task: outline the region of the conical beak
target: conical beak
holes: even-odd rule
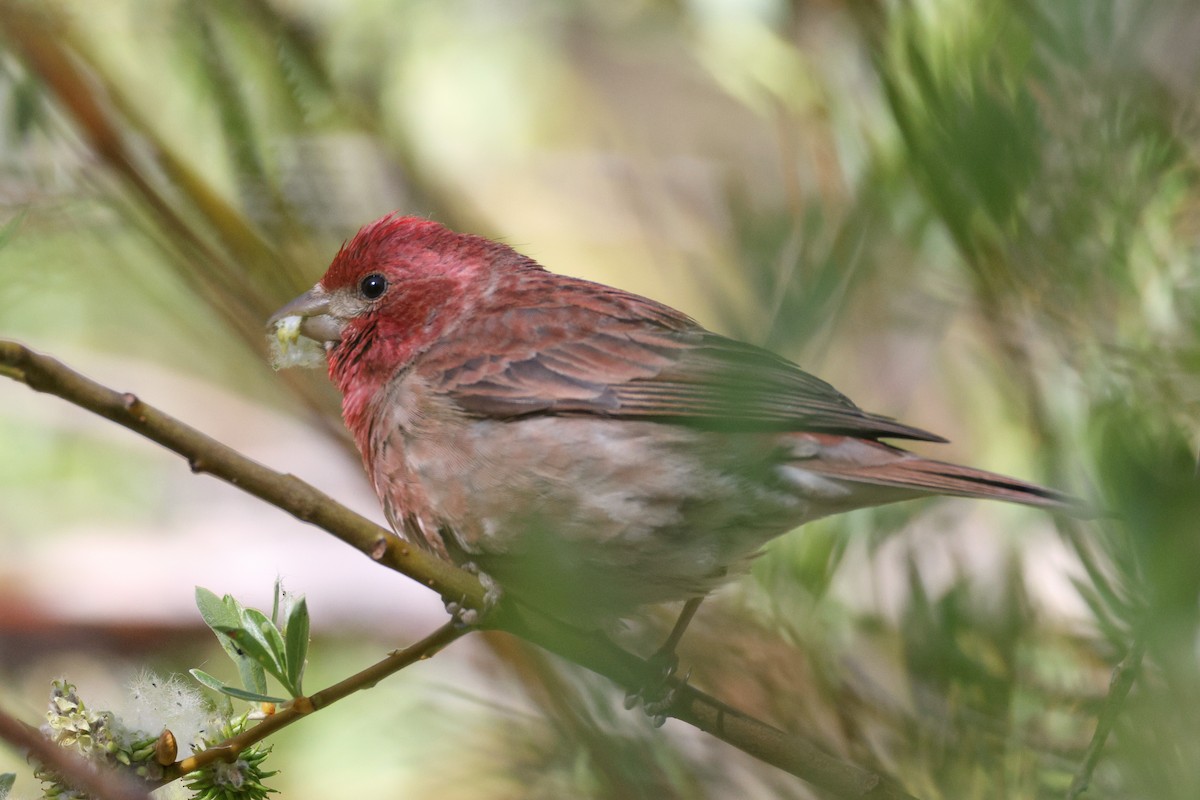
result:
[[[289,317],[301,317],[299,329],[301,335],[318,342],[339,342],[345,322],[329,314],[329,297],[318,283],[313,289],[290,302],[275,312],[268,321],[267,326],[269,330],[274,330],[279,322]]]

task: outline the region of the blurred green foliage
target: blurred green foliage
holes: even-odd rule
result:
[[[582,1],[157,2],[2,1],[0,5],[0,224],[0,333],[51,351],[67,348],[154,361],[315,418],[338,437],[337,401],[320,375],[265,372],[261,321],[320,274],[338,243],[371,218],[397,208],[509,241],[550,267],[653,294],[732,334],[774,347],[827,378],[868,407],[947,434],[961,444],[948,455],[1087,494],[1106,513],[1090,524],[962,503],[916,503],[825,520],[777,543],[736,591],[708,605],[684,646],[696,683],[847,758],[896,776],[919,798],[1063,797],[1077,774],[1108,695],[1109,670],[1131,651],[1147,654],[1092,777],[1095,796],[1191,798],[1199,793],[1200,487],[1196,476],[1200,407],[1200,103],[1200,8],[1188,0]],[[282,737],[274,761],[285,773],[347,768],[312,794],[426,791],[449,797],[809,796],[796,782],[708,743],[615,711],[609,689],[591,677],[497,648],[495,696],[414,715],[379,709],[390,725],[362,731],[381,771],[362,767],[355,720],[314,721]],[[20,421],[0,420],[0,529],[52,528],[70,517],[53,489],[73,471],[95,472],[94,483],[69,493],[100,516],[124,515],[147,488],[105,477],[105,453],[136,472],[138,462],[106,441],[36,440]],[[535,712],[504,705],[517,686]]]

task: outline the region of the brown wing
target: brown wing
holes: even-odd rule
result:
[[[589,414],[618,418],[651,420],[737,431],[783,430],[840,433],[864,437],[946,441],[940,436],[863,411],[833,387],[771,352],[709,332],[687,317],[654,301],[595,284],[544,273],[525,277],[518,306],[477,314],[451,337],[423,354],[419,369],[467,413],[483,417],[512,418],[550,414]]]

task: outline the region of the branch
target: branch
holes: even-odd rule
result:
[[[0,372],[40,392],[52,394],[126,427],[186,458],[193,472],[210,474],[311,524],[321,528],[379,562],[432,588],[445,599],[478,608],[483,605],[484,591],[477,578],[423,550],[414,548],[377,524],[337,503],[333,498],[289,474],[278,473],[250,459],[180,421],[143,403],[133,393],[118,393],[75,372],[53,358],[38,354],[15,342],[0,339]]]
[[[112,770],[94,765],[75,753],[62,747],[44,736],[37,730],[0,710],[0,738],[54,772],[66,783],[97,800],[151,800],[146,787]]]
[[[391,653],[387,658],[309,697],[296,698],[291,705],[267,717],[253,727],[236,736],[165,768],[161,784],[165,784],[218,760],[234,761],[242,751],[272,734],[308,715],[320,710],[357,691],[370,688],[383,679],[418,661],[429,658],[471,630],[457,621],[450,621],[420,641],[402,650]]]
[[[839,798],[865,798],[871,800],[915,800],[911,796],[883,777],[866,769],[831,757],[806,740],[769,725],[707,695],[677,678],[668,680],[668,690],[675,697],[666,715],[692,725],[759,759],[805,780]],[[517,635],[613,681],[627,690],[638,690],[647,685],[654,673],[651,664],[617,646],[607,639],[560,623],[554,618],[523,606],[502,606],[493,613],[496,627]]]
[[[322,529],[388,567],[425,584],[448,600],[478,609],[484,607],[484,591],[476,577],[408,543],[293,476],[275,472],[139,400],[131,393],[118,393],[76,373],[53,358],[36,353],[15,342],[0,340],[0,372],[40,392],[50,393],[137,432],[187,459],[193,471],[211,474]],[[763,761],[784,770],[842,798],[868,798],[872,800],[914,800],[885,778],[861,767],[835,759],[803,740],[740,712],[677,680],[669,682],[675,693],[668,715],[690,724]],[[581,631],[535,609],[513,603],[503,604],[486,618],[486,624],[510,632],[612,680],[627,690],[637,690],[648,684],[654,671],[650,664],[591,631]]]

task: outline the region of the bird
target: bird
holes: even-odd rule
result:
[[[400,536],[456,564],[469,566],[490,578],[503,593],[576,625],[601,628],[632,616],[645,606],[686,600],[672,647],[702,598],[743,572],[767,542],[816,519],[850,510],[934,495],[1001,500],[1059,512],[1080,513],[1081,502],[1063,492],[1006,476],[921,456],[897,446],[890,440],[941,443],[944,437],[864,410],[832,386],[771,351],[712,332],[675,308],[620,289],[549,271],[504,243],[450,229],[430,219],[393,213],[368,224],[344,243],[315,287],[278,310],[267,324],[281,338],[316,343],[342,399],[343,416],[389,523]]]

